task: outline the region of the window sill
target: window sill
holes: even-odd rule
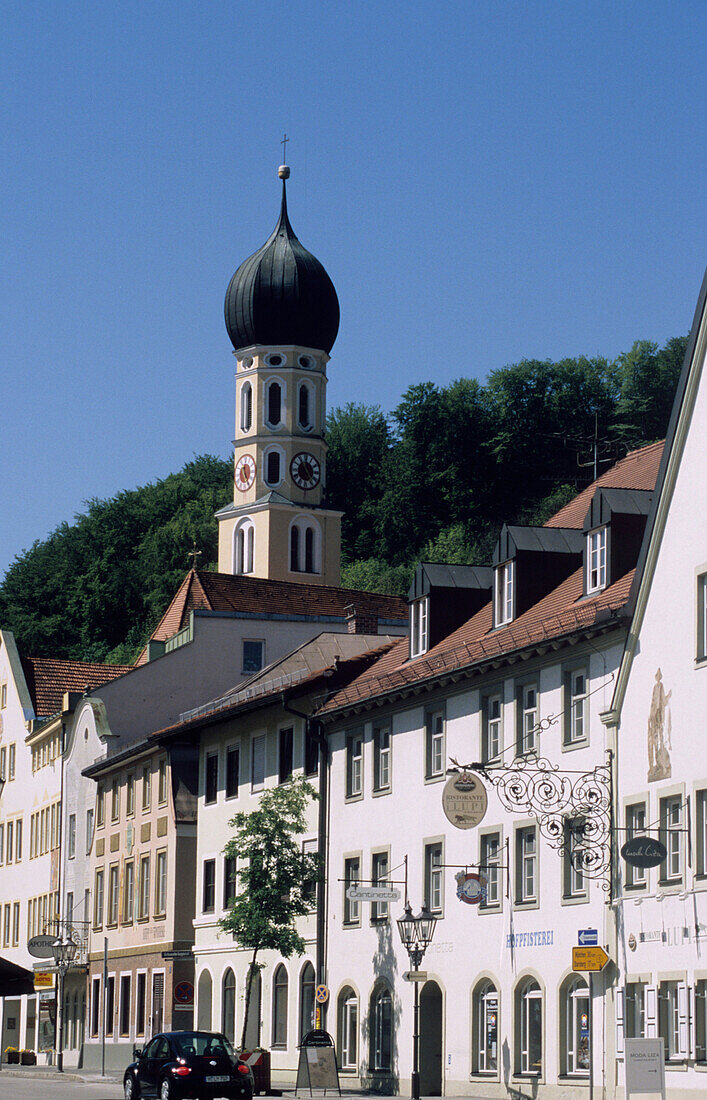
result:
[[[354,794],[347,794],[345,797],[345,803],[352,803],[359,802],[363,800],[363,793],[358,793]]]
[[[561,752],[572,752],[581,749],[585,749],[589,747],[590,742],[588,737],[572,741],[563,741],[561,747]]]
[[[664,1066],[666,1071],[675,1072],[687,1072],[688,1068],[687,1059],[679,1059],[681,1060],[669,1061],[665,1061]]]
[[[564,906],[570,906],[587,903],[589,899],[587,892],[582,894],[562,896],[561,903]]]
[[[375,789],[372,792],[373,797],[379,797],[391,794],[393,789],[389,786],[383,788]]]
[[[359,921],[357,922],[342,922],[342,926],[343,930],[361,929],[361,922]]]
[[[446,776],[442,773],[443,774],[426,775],[424,779],[425,784],[432,784],[441,782],[445,780]]]
[[[517,901],[513,903],[513,907],[514,911],[522,911],[535,910],[539,908],[539,902],[536,898],[528,901]]]
[[[479,905],[478,910],[479,915],[491,915],[503,913],[503,908],[501,904],[490,904],[483,907]]]

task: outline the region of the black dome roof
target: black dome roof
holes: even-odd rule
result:
[[[285,182],[283,178],[282,204],[279,220],[272,234],[261,248],[241,264],[231,279],[225,298],[225,321],[228,334],[236,350],[255,345],[298,345],[330,352],[337,335],[339,324],[339,304],[334,286],[322,264],[302,246],[291,227],[287,213]]]

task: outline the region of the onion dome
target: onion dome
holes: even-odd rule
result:
[[[339,324],[339,304],[334,286],[322,264],[299,242],[288,219],[285,187],[290,168],[282,166],[278,172],[283,181],[282,202],[279,220],[272,234],[261,248],[241,264],[231,279],[225,298],[225,321],[228,334],[236,351],[255,345],[296,345],[330,352],[337,335]]]

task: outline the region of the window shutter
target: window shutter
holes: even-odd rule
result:
[[[678,1021],[679,1053],[684,1056],[689,1055],[689,1030],[688,1007],[688,990],[686,984],[680,982],[677,987],[678,1009]]]
[[[645,993],[646,1001],[646,1038],[657,1038],[657,990],[655,986],[648,986]]]
[[[616,1014],[616,1054],[622,1056],[624,1052],[624,998],[625,996],[624,989],[618,989],[616,996],[616,1004],[615,1008]]]

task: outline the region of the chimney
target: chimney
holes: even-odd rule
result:
[[[366,612],[358,613],[354,604],[350,604],[345,607],[345,615],[349,634],[378,634],[378,616],[370,612]]]

